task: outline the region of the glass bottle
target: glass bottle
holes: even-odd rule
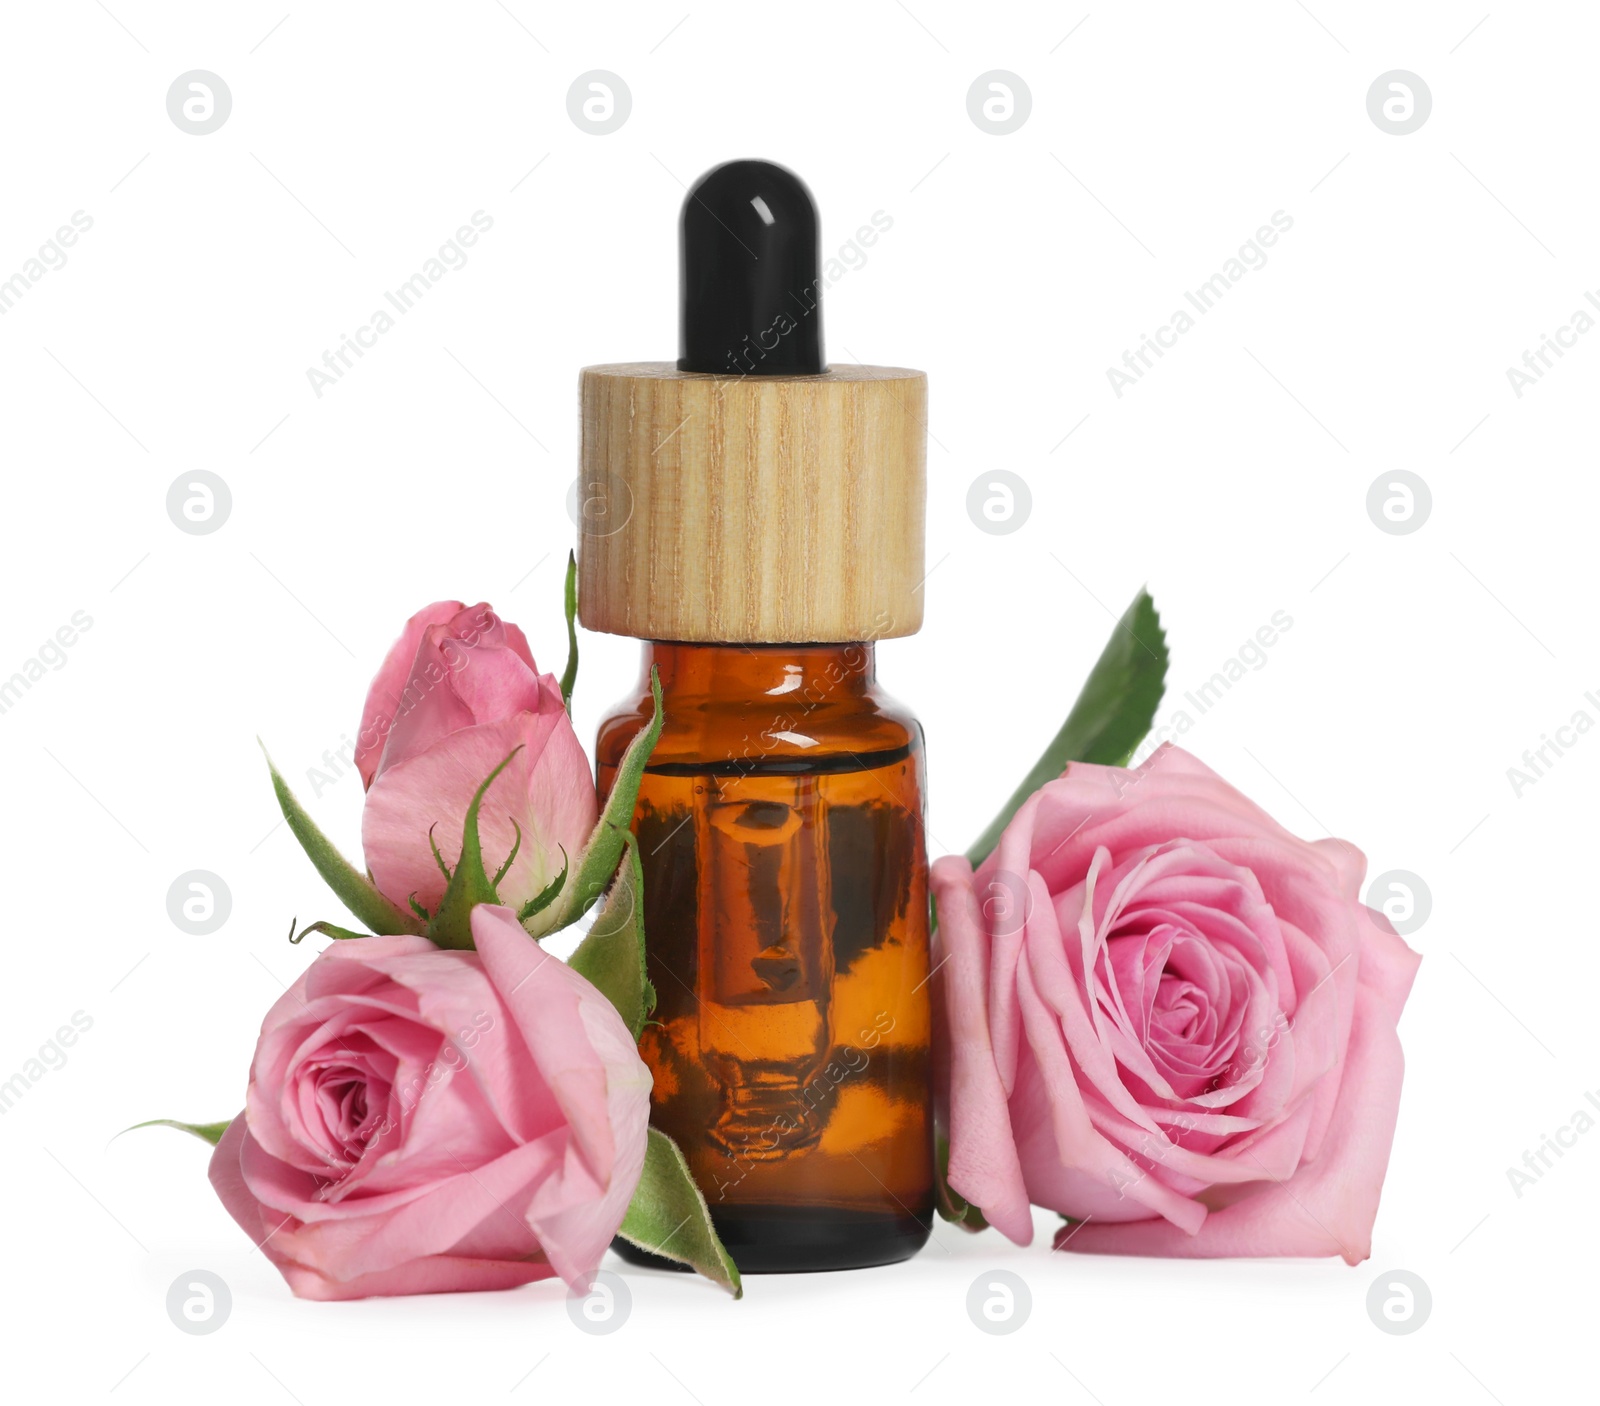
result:
[[[914,634],[924,617],[927,376],[909,367],[828,364],[820,325],[824,268],[818,209],[803,180],[772,162],[739,159],[709,170],[685,196],[679,220],[680,354],[676,362],[627,362],[585,367],[579,381],[577,611],[585,627],[646,641],[638,691],[599,728],[597,784],[609,794],[626,747],[652,717],[651,668],[662,683],[664,729],[644,774],[633,821],[643,873],[646,963],[658,1002],[640,1046],[654,1074],[653,1121],[680,1145],[740,1271],[840,1269],[886,1263],[912,1255],[930,1235],[933,1200],[922,729],[876,688],[874,641]],[[880,211],[856,235],[870,245],[893,221]],[[659,1261],[619,1241],[619,1252],[638,1263]]]
[[[643,865],[648,972],[658,1003],[640,1048],[654,1075],[652,1120],[681,1146],[731,1256],[747,1272],[851,1268],[903,1260],[927,1241],[933,1208],[932,1130],[930,1121],[927,872],[923,824],[924,755],[921,726],[877,687],[874,643],[789,645],[646,643],[639,694],[601,723],[596,750],[599,789],[608,794],[625,748],[651,716],[650,667],[660,670],[665,726],[641,785],[634,826]],[[638,1263],[654,1259],[618,1241],[618,1250]]]

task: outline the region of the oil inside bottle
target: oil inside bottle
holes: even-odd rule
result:
[[[902,1259],[926,1241],[932,1212],[926,864],[922,833],[921,728],[878,706],[865,684],[859,697],[842,696],[785,730],[787,745],[707,760],[725,719],[700,696],[680,701],[694,719],[678,743],[666,733],[644,775],[634,824],[644,871],[648,971],[658,1003],[640,1047],[655,1076],[652,1119],[682,1147],[727,1246],[742,1270],[838,1268]],[[601,782],[607,788],[615,766],[602,728]]]

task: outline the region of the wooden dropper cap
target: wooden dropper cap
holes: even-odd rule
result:
[[[630,363],[589,367],[580,373],[579,616],[589,629],[657,640],[741,643],[850,642],[909,635],[921,627],[924,548],[926,377],[918,371],[892,367],[826,366],[822,352],[817,213],[799,177],[772,163],[736,160],[707,172],[684,200],[680,237],[682,354],[678,363]]]

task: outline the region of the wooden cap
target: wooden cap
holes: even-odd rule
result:
[[[727,378],[679,371],[669,362],[590,366],[581,372],[581,440],[579,485],[579,617],[589,629],[648,639],[740,643],[848,642],[910,635],[921,627],[924,563],[926,376],[904,368],[839,365],[820,375]]]

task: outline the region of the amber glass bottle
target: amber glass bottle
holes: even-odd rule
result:
[[[827,365],[821,333],[818,213],[796,175],[765,161],[733,161],[706,174],[684,200],[680,224],[681,330],[679,361],[591,366],[582,371],[577,608],[585,627],[647,640],[639,689],[599,730],[596,779],[608,794],[627,746],[652,716],[651,669],[662,684],[664,729],[643,774],[633,825],[643,869],[646,963],[658,1002],[640,1046],[654,1074],[653,1121],[681,1146],[727,1248],[742,1271],[845,1269],[904,1259],[928,1239],[933,1208],[923,736],[918,725],[876,688],[874,642],[915,633],[923,620],[926,376],[901,367]],[[658,1262],[618,1241],[626,1258]]]
[[[921,727],[876,687],[874,645],[646,645],[639,697],[603,722],[597,741],[598,786],[607,793],[626,747],[650,716],[649,668],[659,669],[666,724],[641,786],[635,826],[643,868],[649,975],[658,1005],[640,1047],[655,1076],[652,1120],[682,1147],[730,1253],[744,1271],[844,1268],[888,1263],[916,1252],[930,1233],[933,1191],[929,1095],[928,912],[923,817],[923,751]]]

